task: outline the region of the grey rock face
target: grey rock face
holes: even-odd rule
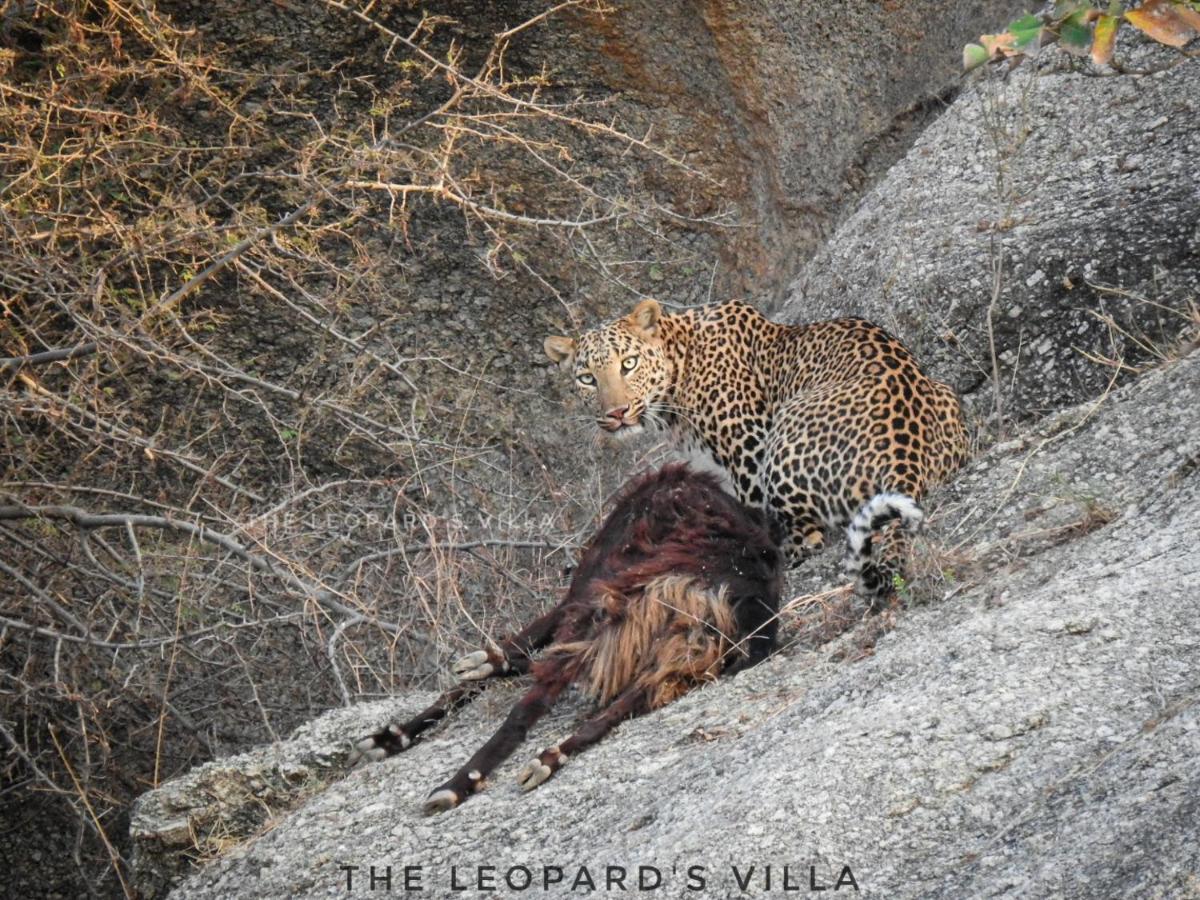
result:
[[[282,219],[313,190],[324,197],[308,223],[254,246],[256,272],[280,274],[287,290],[254,282],[239,258],[189,294],[189,309],[215,311],[184,352],[284,389],[243,395],[241,374],[224,388],[186,364],[123,348],[112,361],[123,428],[182,448],[202,462],[195,481],[146,453],[112,466],[78,465],[92,455],[62,448],[51,429],[15,424],[6,393],[4,424],[20,442],[4,459],[36,463],[38,480],[85,488],[100,510],[120,505],[109,489],[214,514],[229,524],[272,507],[279,519],[267,528],[272,555],[324,579],[362,552],[413,542],[546,537],[566,545],[595,512],[595,498],[630,472],[634,451],[593,450],[594,427],[562,408],[569,382],[545,371],[542,338],[629,308],[644,290],[678,306],[762,291],[776,296],[846,207],[914,135],[927,104],[955,83],[958,46],[1017,10],[1020,0],[913,0],[907,3],[799,4],[793,0],[613,1],[604,15],[568,8],[514,37],[505,54],[505,71],[515,79],[547,75],[540,99],[636,136],[693,166],[702,178],[587,129],[510,114],[507,104],[469,104],[490,132],[507,121],[527,144],[467,139],[454,166],[460,177],[499,188],[507,210],[588,220],[612,198],[619,217],[589,229],[504,226],[505,253],[460,206],[427,199],[397,208],[383,192],[335,189],[349,177],[423,178],[397,157],[365,162],[353,152],[314,164],[331,134],[363,149],[399,141],[427,160],[448,134],[439,115],[406,130],[450,97],[445,77],[421,78],[391,39],[358,16],[410,35],[425,15],[449,14],[424,46],[438,59],[461,51],[464,70],[478,73],[496,35],[555,6],[540,0],[331,3],[314,0],[244,3],[174,0],[155,8],[185,35],[179,56],[210,72],[223,100],[184,75],[164,77],[136,17],[104,31],[125,33],[134,96],[188,153],[138,149],[120,115],[107,125],[120,149],[103,162],[142,170],[127,207],[151,212],[146,228],[193,228],[192,209],[236,230]],[[390,557],[364,569],[358,588],[372,617],[415,624],[397,643],[375,642],[364,661],[372,677],[343,686],[332,643],[327,666],[317,645],[340,633],[344,650],[367,627],[312,619],[298,629],[269,617],[214,644],[205,635],[249,599],[240,582],[219,576],[227,561],[211,560],[215,592],[198,599],[196,666],[123,654],[117,669],[68,641],[63,671],[92,671],[70,665],[71,646],[95,661],[108,726],[135,736],[88,763],[110,783],[88,781],[109,834],[122,830],[130,792],[178,766],[282,734],[352,690],[370,696],[395,684],[424,684],[439,655],[420,638],[427,627],[455,643],[486,616],[499,584],[511,609],[537,593],[510,591],[509,572],[472,557],[453,563],[454,611],[421,609],[410,580],[431,571],[424,556],[409,567]],[[0,807],[0,833],[20,836],[0,851],[7,891],[21,896],[69,879],[80,810],[72,799],[45,792],[26,770]],[[4,269],[5,298],[27,285],[79,312],[79,326],[15,325],[28,341],[67,347],[116,321],[90,288],[81,307],[71,298],[97,274],[90,241],[81,256],[68,246],[57,263],[31,248],[27,273]],[[307,789],[311,767],[197,784],[195,789],[243,806],[234,824],[215,816],[197,853],[214,853],[223,840],[217,825],[240,832],[277,812],[282,799]],[[3,16],[47,46],[12,69],[19,80],[54,71],[58,53],[75,56],[64,17],[24,1],[4,4]],[[169,292],[206,266],[203,249],[171,237],[147,282],[130,263],[130,284],[107,283],[120,311],[125,288]],[[44,668],[50,689],[0,693],[0,719],[32,722],[27,696],[80,727],[72,704],[56,708],[58,658]],[[39,247],[48,226],[35,200],[5,215],[5,245]],[[54,594],[74,566],[45,566],[38,549],[0,550]],[[382,427],[359,441],[325,402],[334,400]],[[58,759],[45,728],[12,726],[30,736],[31,758]],[[202,470],[268,499],[250,511]],[[301,486],[319,487],[307,500],[336,496],[346,515],[302,503]],[[91,838],[91,872],[109,870],[108,852]],[[160,251],[130,232],[130,260]],[[127,204],[110,192],[99,200],[101,220]],[[168,550],[164,582],[190,566]],[[96,597],[90,574],[63,595]],[[74,397],[59,366],[47,388]],[[6,318],[0,356],[18,354]],[[127,597],[112,583],[114,617],[122,619]],[[172,620],[138,613],[134,630]],[[30,660],[48,659],[41,638],[31,638]],[[23,157],[5,154],[7,186]],[[173,713],[163,717],[143,696],[159,696]],[[18,122],[29,96],[0,114]],[[0,61],[6,79],[13,65],[5,42]],[[89,145],[91,112],[77,110]],[[212,677],[231,664],[247,677]],[[557,562],[533,566],[542,577],[563,565]],[[300,260],[292,250],[318,232]]]
[[[721,181],[721,198],[739,208],[738,227],[720,234],[722,259],[716,288],[777,296],[800,264],[822,241],[861,190],[886,170],[930,113],[929,106],[956,83],[962,43],[999,26],[1025,7],[1010,0],[973,0],[948,4],[942,0],[916,0],[902,4],[837,4],[825,7],[772,0],[713,0],[698,4],[618,3],[598,31],[606,83],[620,87],[647,107],[645,124],[657,134],[673,134],[674,143]],[[678,286],[652,283],[641,288],[669,301]]]
[[[1005,79],[992,75],[965,91],[870,193],[829,242],[803,269],[781,311],[792,322],[857,313],[886,325],[911,344],[924,363],[962,392],[981,390],[980,404],[992,405],[992,339],[997,358],[1003,411],[1027,418],[1103,392],[1116,368],[1099,360],[1122,361],[1132,370],[1149,362],[1195,320],[1200,257],[1200,64],[1189,62],[1152,75],[1105,77],[1025,66]],[[1149,65],[1162,65],[1164,59],[1134,44],[1125,51],[1147,55]]]
[[[1200,792],[1200,635],[1195,598],[1200,582],[1200,354],[1189,354],[1096,401],[1064,411],[978,459],[931,504],[932,526],[917,550],[956,585],[934,599],[901,612],[869,659],[838,664],[834,652],[785,650],[762,666],[689,695],[657,713],[628,723],[529,796],[517,790],[514,773],[539,748],[565,733],[581,708],[565,702],[479,797],[435,819],[419,815],[420,800],[488,736],[518,688],[505,686],[406,754],[342,777],[336,766],[350,738],[428,702],[427,694],[331,713],[285,743],[208,766],[141,799],[134,817],[139,871],[150,883],[173,863],[185,821],[213,823],[215,806],[201,785],[221,773],[277,773],[303,759],[327,789],[177,886],[179,898],[345,896],[346,865],[359,866],[352,896],[366,895],[367,866],[392,866],[394,891],[400,890],[404,866],[420,866],[425,896],[452,896],[450,877],[475,885],[478,866],[497,866],[495,895],[512,895],[502,879],[511,866],[531,867],[539,896],[569,896],[565,887],[540,890],[543,866],[562,866],[569,884],[583,865],[602,884],[605,865],[656,867],[665,897],[742,895],[735,879],[756,866],[746,894],[763,897],[781,891],[784,865],[792,882],[834,884],[848,865],[863,894],[874,897],[1185,896],[1197,889],[1200,849],[1194,838]],[[228,823],[255,801],[249,797],[222,812]],[[688,869],[705,879],[705,891],[689,892]]]

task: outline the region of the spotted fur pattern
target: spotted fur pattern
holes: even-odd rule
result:
[[[730,488],[744,503],[768,511],[785,530],[787,554],[796,562],[822,546],[829,529],[842,530],[868,501],[880,493],[899,494],[917,501],[966,462],[969,443],[960,403],[950,387],[926,376],[906,347],[880,327],[862,319],[846,318],[799,325],[776,324],[740,300],[666,315],[656,301],[646,299],[628,315],[578,338],[552,337],[545,340],[546,355],[572,373],[579,390],[596,405],[598,426],[621,439],[649,427],[667,431],[678,449],[691,458],[704,459],[727,476]]]

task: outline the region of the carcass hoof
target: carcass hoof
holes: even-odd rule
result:
[[[488,652],[481,650],[469,654],[459,659],[453,666],[453,673],[462,680],[470,681],[484,679],[492,675],[495,669]]]
[[[441,788],[433,792],[426,800],[423,805],[423,812],[427,815],[431,815],[449,810],[459,805],[461,799],[455,791],[447,788]]]
[[[347,761],[349,767],[354,768],[369,762],[376,762],[408,749],[414,742],[399,725],[391,724],[386,728],[374,734],[357,741]]]
[[[532,790],[549,779],[553,773],[550,767],[544,764],[539,759],[535,759],[526,764],[517,777],[518,785],[525,791]]]
[[[356,768],[370,762],[374,762],[384,759],[387,755],[385,750],[381,747],[377,746],[373,737],[369,737],[357,742],[347,760],[347,767]]]
[[[567,758],[556,746],[542,750],[538,757],[526,764],[517,777],[518,785],[525,791],[529,791],[539,786],[548,780],[565,762]]]

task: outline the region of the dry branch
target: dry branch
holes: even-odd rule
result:
[[[0,358],[0,370],[18,369],[24,366],[33,366],[72,359],[97,353],[98,345],[94,342],[88,342],[68,348],[63,348],[41,352],[21,357],[5,358]]]
[[[368,620],[361,611],[346,605],[347,598],[341,597],[331,590],[297,576],[281,564],[280,558],[268,550],[264,553],[255,553],[229,535],[199,524],[159,516],[119,513],[92,513],[75,506],[0,506],[0,521],[25,519],[34,517],[69,521],[80,528],[91,529],[108,527],[169,529],[183,533],[217,546],[246,562],[256,570],[279,579],[298,592],[330,611]],[[374,621],[374,626],[396,634],[399,629],[394,624]]]
[[[120,814],[134,787],[290,726],[321,708],[426,679],[452,654],[511,625],[552,590],[546,559],[579,545],[579,521],[467,526],[471,512],[506,522],[562,493],[555,483],[513,489],[491,397],[517,393],[480,367],[407,340],[415,321],[405,280],[430,249],[533,299],[552,297],[574,318],[578,271],[598,271],[613,284],[629,233],[674,253],[677,227],[725,225],[721,210],[698,220],[660,203],[629,174],[663,170],[672,189],[716,197],[720,187],[644,130],[625,127],[607,101],[552,82],[556,61],[519,57],[530,33],[565,13],[605,15],[598,0],[567,0],[465,47],[447,19],[426,18],[408,35],[391,27],[399,8],[337,0],[276,12],[370,29],[351,60],[315,51],[286,72],[254,52],[212,39],[203,5],[162,14],[154,5],[111,0],[102,7],[34,0],[5,8],[5,31],[37,45],[0,78],[0,538],[0,719],[15,750],[2,773],[50,792],[86,836],[75,850],[101,892],[120,880]],[[587,520],[599,497],[573,498],[573,516]]]

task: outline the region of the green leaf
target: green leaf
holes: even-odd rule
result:
[[[1024,31],[1040,29],[1042,23],[1039,17],[1033,14],[1026,14],[1010,23],[1007,30],[1014,33]]]
[[[1090,7],[1089,3],[1080,2],[1080,0],[1057,0],[1054,7],[1053,16],[1054,21],[1058,22],[1078,13],[1079,11]]]
[[[1023,48],[1038,38],[1042,29],[1042,22],[1037,16],[1030,14],[1013,21],[1008,27],[1007,31],[1013,35],[1015,48]]]
[[[984,47],[978,44],[971,43],[964,46],[963,51],[963,65],[964,71],[970,71],[987,62],[989,58],[989,53]]]
[[[1084,16],[1088,14],[1084,11],[1077,11],[1064,20],[1060,27],[1060,38],[1064,48],[1073,53],[1080,54],[1087,53],[1092,43],[1092,32]]]

